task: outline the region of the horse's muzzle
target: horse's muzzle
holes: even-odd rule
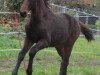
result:
[[[20,13],[21,17],[25,18],[27,16],[27,12],[23,11],[25,12],[21,12],[20,10]]]

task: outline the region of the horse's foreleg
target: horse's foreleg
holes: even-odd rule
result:
[[[36,44],[36,45],[31,48],[29,54],[29,62],[27,70],[27,75],[32,75],[32,66],[33,60],[35,56],[38,51],[49,46],[49,43],[45,40],[41,40],[37,43]]]
[[[29,49],[32,45],[32,44],[29,40],[25,39],[24,47],[23,48],[20,52],[18,56],[18,59],[15,67],[12,73],[12,75],[17,75],[18,70],[20,65],[24,58]]]
[[[26,53],[26,52],[23,51],[26,49],[22,49],[19,53],[17,62],[15,67],[12,73],[12,75],[17,75],[17,74],[20,64],[24,58],[24,57]]]

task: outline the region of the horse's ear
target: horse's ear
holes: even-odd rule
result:
[[[45,4],[45,6],[49,8],[49,0],[43,0]]]

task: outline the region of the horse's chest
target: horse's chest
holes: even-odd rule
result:
[[[31,40],[35,42],[36,42],[41,38],[40,33],[41,32],[37,29],[33,28],[30,28],[26,30],[26,37]]]

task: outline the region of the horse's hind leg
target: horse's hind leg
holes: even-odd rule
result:
[[[25,40],[23,49],[19,52],[18,59],[15,67],[12,73],[12,75],[17,75],[18,70],[20,65],[24,58],[26,54],[32,45],[34,43],[32,43],[26,38]]]
[[[64,47],[65,46],[60,46],[62,45],[55,47],[60,57],[63,59]]]
[[[75,39],[72,38],[68,39],[69,40],[65,43],[64,47],[64,51],[63,58],[61,63],[60,74],[58,75],[67,75],[67,67],[69,63],[69,58],[71,54],[72,49],[75,41],[77,40]]]

